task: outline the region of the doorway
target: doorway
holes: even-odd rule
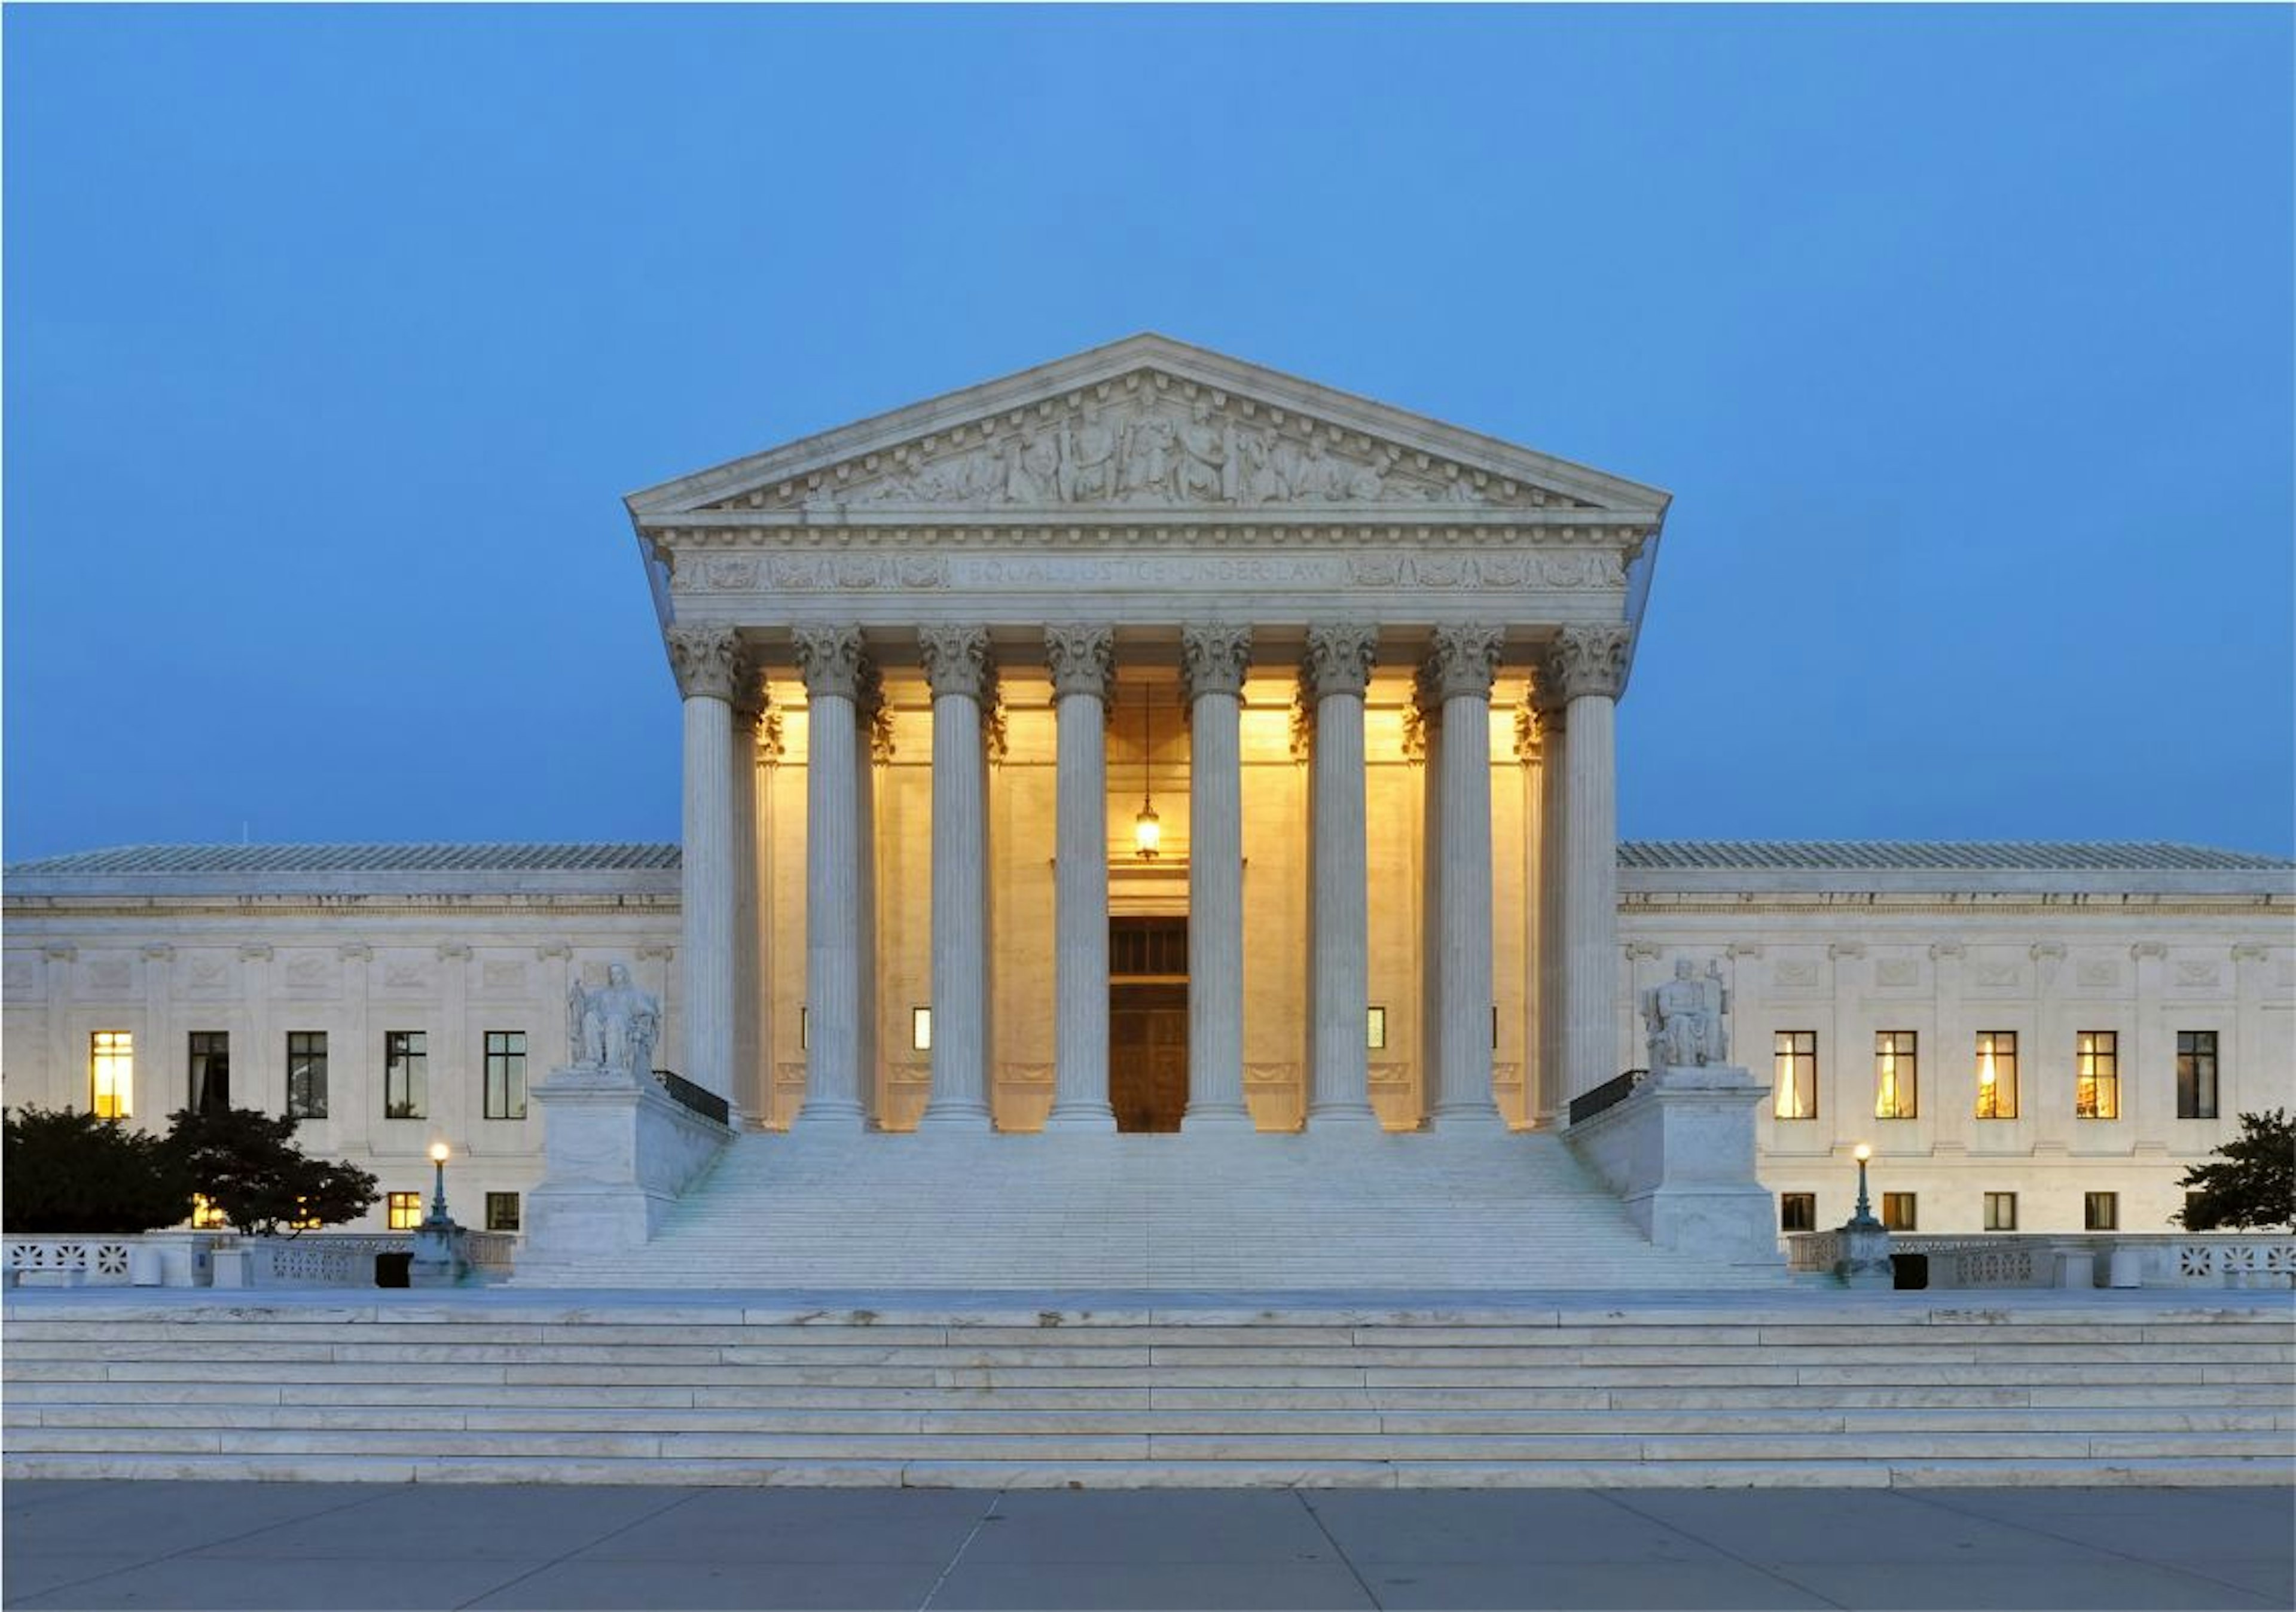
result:
[[[1110,920],[1111,1014],[1110,1100],[1119,1132],[1178,1132],[1187,1102],[1187,932],[1185,917],[1128,917]]]

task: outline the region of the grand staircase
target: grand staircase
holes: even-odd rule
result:
[[[1653,1291],[1783,1286],[1784,1266],[1737,1267],[1654,1248],[1637,1232],[1619,1201],[1556,1136],[1544,1133],[866,1134],[799,1131],[739,1137],[644,1249],[518,1272],[519,1286],[635,1288],[1331,1290],[1603,1289]]]
[[[2268,1296],[1768,1294],[1347,1302],[1137,1298],[1088,1309],[1053,1299],[813,1304],[760,1295],[330,1294],[115,1296],[86,1290],[15,1294],[8,1303],[4,1360],[5,1476],[371,1481],[961,1485],[1649,1485],[2288,1483],[2296,1372],[2287,1297]]]

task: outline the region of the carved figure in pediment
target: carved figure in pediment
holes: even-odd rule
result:
[[[1054,503],[1061,500],[1061,455],[1059,443],[1054,437],[1032,430],[1023,433],[1017,441],[1008,445],[1004,468],[1004,495],[1010,503],[1030,505]]]
[[[1241,501],[1251,504],[1281,503],[1286,495],[1283,478],[1273,462],[1271,446],[1263,433],[1252,431],[1241,434],[1234,457],[1236,463]]]
[[[1221,503],[1236,502],[1239,471],[1237,434],[1232,422],[1214,419],[1209,405],[1199,400],[1189,422],[1179,429],[1178,439],[1181,451],[1179,488],[1182,496]]]
[[[1116,459],[1119,445],[1118,434],[1103,423],[1101,414],[1095,409],[1073,426],[1064,423],[1059,434],[1059,490],[1062,503],[1078,503],[1112,499],[1116,492]]]
[[[1128,502],[1168,502],[1175,497],[1177,444],[1173,421],[1160,411],[1152,409],[1136,417],[1125,430],[1119,479],[1120,492]]]

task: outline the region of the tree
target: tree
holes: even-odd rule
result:
[[[196,1191],[237,1231],[246,1235],[271,1235],[284,1227],[292,1232],[357,1219],[380,1195],[375,1176],[351,1165],[308,1158],[293,1141],[298,1120],[254,1109],[230,1109],[207,1112],[179,1111],[171,1117],[168,1145]]]
[[[2189,1193],[2185,1207],[2171,1218],[2191,1231],[2261,1228],[2296,1225],[2296,1123],[2285,1109],[2239,1116],[2242,1133],[2216,1150],[2214,1160],[2191,1168],[2178,1184]]]
[[[0,1170],[4,1170],[4,1204],[0,1210],[8,1232],[29,1234],[122,1234],[180,1224],[190,1216],[194,1186],[164,1139],[110,1118],[67,1109],[54,1111],[29,1107],[4,1116],[4,1143],[0,1143]]]

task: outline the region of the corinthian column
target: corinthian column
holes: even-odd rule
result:
[[[1242,932],[1240,695],[1249,663],[1251,637],[1248,626],[1185,627],[1181,640],[1182,673],[1191,723],[1189,908],[1189,1099],[1182,1130],[1250,1129],[1252,1125],[1242,1086]]]
[[[986,1078],[989,950],[986,929],[986,814],[981,702],[989,671],[989,643],[985,628],[931,626],[920,632],[921,655],[933,698],[931,949],[932,1020],[931,1097],[920,1125],[986,1131],[991,1124]]]
[[[1045,1128],[1111,1131],[1116,1125],[1108,1094],[1109,1018],[1108,894],[1106,856],[1105,716],[1114,663],[1112,630],[1105,626],[1064,626],[1046,628],[1046,655],[1054,691],[1056,716],[1055,951],[1055,1092]]]
[[[857,626],[797,628],[792,641],[808,695],[807,954],[807,1091],[796,1124],[858,1129],[865,1124],[859,1090],[862,1034],[860,880],[857,786],[860,764],[857,704],[867,681],[864,641]]]
[[[672,626],[666,641],[684,706],[684,779],[681,871],[683,1036],[682,1076],[721,1098],[734,1098],[736,888],[733,859],[733,708],[742,659],[736,632],[726,626]]]
[[[1310,1089],[1308,1124],[1315,1127],[1373,1126],[1377,1119],[1369,1101],[1366,1040],[1368,998],[1368,928],[1364,701],[1378,636],[1373,626],[1347,625],[1309,628],[1303,667],[1313,710],[1311,796]]]
[[[1562,628],[1541,664],[1538,682],[1563,704],[1567,740],[1564,749],[1560,868],[1562,941],[1560,971],[1562,1099],[1580,1096],[1620,1075],[1616,998],[1618,985],[1615,740],[1615,700],[1622,685],[1630,629],[1621,625]]]
[[[1430,1109],[1431,1124],[1438,1129],[1494,1127],[1501,1123],[1491,1088],[1490,1023],[1493,998],[1492,952],[1494,937],[1488,712],[1504,634],[1496,626],[1439,627],[1432,635],[1426,671],[1429,691],[1440,702],[1441,736],[1437,757],[1439,828],[1436,886],[1439,928],[1436,1090]]]

